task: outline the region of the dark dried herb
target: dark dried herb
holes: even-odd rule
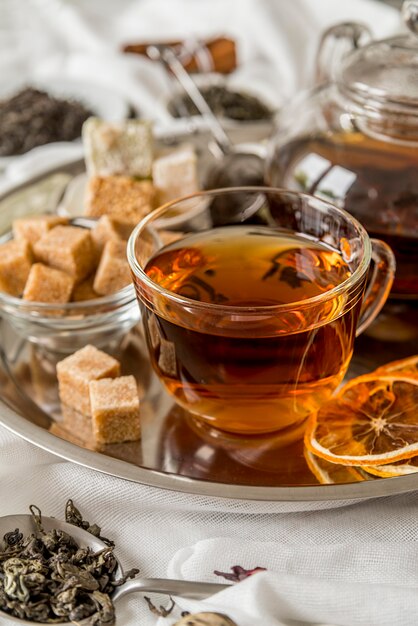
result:
[[[211,109],[215,115],[239,121],[250,121],[269,120],[272,116],[272,111],[256,97],[252,95],[233,90],[221,85],[213,85],[208,87],[204,87],[200,89],[203,96]],[[199,115],[198,111],[195,105],[186,94],[179,94],[174,97],[169,104],[169,111],[175,117],[181,117],[185,115]]]
[[[77,508],[76,508],[71,499],[69,499],[66,504],[65,511],[65,518],[66,522],[86,530],[109,546],[114,547],[115,545],[113,541],[101,536],[101,528],[96,524],[91,524],[87,521],[83,519],[81,514]]]
[[[71,141],[81,136],[82,123],[93,114],[79,102],[55,98],[45,92],[32,88],[26,88],[6,100],[0,101],[0,156],[18,155],[23,154],[35,147],[56,141]]]
[[[266,571],[266,568],[260,567],[256,567],[250,570],[247,570],[242,567],[238,565],[230,567],[232,573],[225,572],[221,572],[216,570],[214,572],[215,575],[220,576],[228,580],[235,582],[239,582],[249,577],[258,572],[262,571]]]
[[[31,505],[30,509],[37,529],[36,533],[26,537],[16,529],[5,534],[0,549],[0,609],[15,617],[36,622],[55,623],[72,621],[76,622],[88,618],[87,623],[92,626],[109,626],[115,622],[115,613],[111,597],[115,587],[120,585],[137,574],[138,570],[132,569],[119,579],[115,579],[117,564],[113,551],[113,542],[106,540],[108,544],[104,549],[95,552],[89,548],[80,547],[72,536],[59,529],[44,531],[41,513],[38,507]],[[66,506],[66,518],[68,522],[85,529],[100,538],[100,527],[85,521],[70,499]]]
[[[149,597],[145,596],[144,597],[144,598],[148,605],[149,610],[154,614],[161,617],[166,617],[170,615],[173,610],[175,606],[175,603],[171,597],[170,595],[170,598],[171,606],[167,608],[164,607],[160,605],[160,607],[156,607],[152,602]]]

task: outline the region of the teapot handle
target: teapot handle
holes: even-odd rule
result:
[[[372,40],[372,34],[369,28],[364,24],[353,22],[345,22],[333,26],[325,30],[321,38],[316,58],[316,73],[315,80],[316,84],[320,84],[331,81],[335,79],[335,71],[340,64],[344,56],[350,52],[367,44]]]

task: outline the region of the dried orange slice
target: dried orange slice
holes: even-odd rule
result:
[[[361,474],[356,468],[330,462],[315,455],[305,448],[304,451],[304,455],[309,469],[321,484],[339,484],[356,482],[360,482],[368,479],[367,475]]]
[[[418,379],[392,375],[382,375],[370,374],[352,380],[343,387],[334,399],[330,400],[309,420],[305,435],[305,445],[314,454],[332,462],[347,465],[379,465],[391,463],[418,455]]]
[[[381,374],[385,375],[389,374],[393,374],[410,377],[418,379],[418,355],[415,355],[408,358],[390,362],[374,371],[373,374]]]
[[[403,460],[392,464],[373,466],[362,466],[362,469],[375,476],[384,478],[402,476],[418,472],[418,456],[407,460]]]

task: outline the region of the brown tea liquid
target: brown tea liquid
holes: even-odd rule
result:
[[[347,210],[365,226],[371,236],[382,239],[390,245],[396,255],[397,267],[392,296],[418,298],[418,150],[405,145],[373,139],[359,132],[318,137],[313,140],[309,137],[292,142],[279,148],[271,161],[269,175],[269,184],[307,192],[330,201]]]
[[[249,320],[246,308],[299,302],[326,292],[350,277],[351,271],[339,253],[324,245],[295,234],[283,233],[270,228],[241,225],[220,228],[188,236],[164,248],[147,263],[146,272],[151,279],[167,290],[194,301],[237,308],[232,315],[225,309],[225,318],[216,310],[216,320],[210,306],[194,311],[186,306],[182,309],[168,304],[157,305],[155,313],[142,304],[144,322],[154,367],[168,389],[182,406],[205,419],[217,428],[231,432],[263,433],[285,429],[296,430],[309,414],[326,400],[342,380],[351,357],[358,313],[358,304],[343,314],[339,314],[339,300],[329,301],[319,312],[319,322],[312,328],[312,320],[304,319],[304,309],[298,305],[287,315],[270,315],[266,323],[259,321],[256,314]],[[292,320],[297,322],[299,332],[292,332]]]

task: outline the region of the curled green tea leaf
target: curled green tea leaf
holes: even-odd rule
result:
[[[171,614],[174,608],[175,604],[175,603],[171,597],[170,598],[170,603],[171,601],[170,607],[166,608],[160,605],[160,607],[156,607],[152,602],[149,597],[145,596],[144,597],[144,598],[148,605],[149,610],[154,614],[161,617],[166,617]]]
[[[90,524],[88,521],[84,520],[79,510],[75,506],[72,500],[70,499],[66,502],[65,513],[65,521],[78,527],[82,528],[98,538],[108,545],[114,547],[114,542],[100,535],[102,529],[96,524]]]
[[[118,563],[113,553],[113,542],[107,540],[108,546],[96,552],[87,547],[80,547],[71,535],[60,529],[54,529],[47,531],[43,528],[41,510],[32,504],[30,508],[36,529],[35,533],[25,537],[17,528],[5,534],[0,545],[0,609],[11,616],[36,622],[54,623],[87,621],[88,626],[109,626],[115,622],[115,615],[112,597],[115,588],[136,575],[139,571],[133,568],[119,578],[115,578]],[[85,521],[70,499],[66,506],[66,520],[100,537],[100,527]]]

